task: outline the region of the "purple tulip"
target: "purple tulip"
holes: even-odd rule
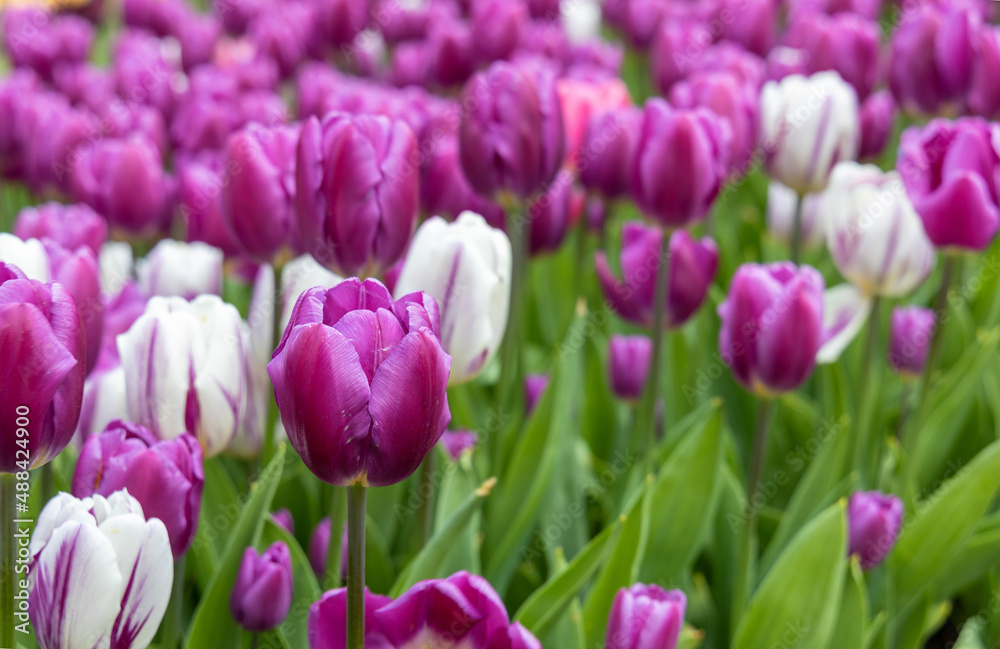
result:
[[[70,190],[75,173],[90,150],[98,130],[96,119],[90,112],[71,108],[62,96],[51,93],[37,93],[26,103],[17,118],[23,179],[36,194],[44,194],[54,188],[65,194]]]
[[[226,145],[225,165],[229,178],[222,188],[222,200],[223,214],[231,232],[244,251],[256,260],[269,261],[286,245],[298,246],[294,210],[295,188],[295,151],[297,144],[298,126],[291,126],[269,129],[257,124],[252,124],[229,137]]]
[[[894,495],[887,495],[877,491],[856,492],[851,496],[848,507],[849,555],[860,555],[862,569],[868,570],[880,564],[891,550],[898,536],[904,511],[902,501]]]
[[[81,246],[87,246],[95,255],[99,254],[101,246],[108,239],[108,230],[107,223],[89,207],[81,204],[69,205],[53,202],[49,202],[38,206],[25,208],[19,213],[14,225],[13,232],[24,241],[31,238],[40,239],[47,238],[70,250],[74,250]]]
[[[390,485],[409,477],[440,437],[451,418],[446,393],[451,360],[441,347],[437,302],[421,293],[412,293],[395,302],[379,281],[351,278],[328,290],[313,287],[301,296],[268,368],[288,438],[309,468],[324,482],[345,487],[358,482],[373,486]]]
[[[707,49],[698,37],[711,39],[702,25],[683,21],[663,21],[656,30],[649,57],[649,73],[662,94],[668,94],[673,85],[683,79],[700,66],[700,60]]]
[[[800,0],[790,4],[790,9],[793,21],[800,14],[826,13],[832,15],[842,13],[854,13],[869,19],[877,19],[881,13],[883,0]]]
[[[42,466],[60,453],[71,439],[79,418],[85,374],[86,339],[72,296],[58,283],[45,284],[25,278],[19,269],[0,262],[0,355],[4,360],[0,374],[0,383],[4,388],[0,395],[0,412],[7,413],[0,425],[0,439],[8,450],[15,448],[20,440],[26,440],[27,461],[29,469]],[[5,452],[0,457],[0,473],[12,473],[23,470],[13,452]],[[17,431],[28,431],[26,436]]]
[[[475,76],[464,88],[462,104],[469,109],[463,113],[460,131],[460,153],[463,170],[473,188],[482,195],[493,198],[498,192],[510,192],[522,199],[527,199],[554,179],[564,157],[565,143],[561,110],[552,75],[541,63],[523,68],[499,61]]]
[[[73,249],[66,248],[47,238],[44,242],[49,261],[51,280],[60,284],[67,290],[75,303],[80,320],[85,332],[86,346],[85,368],[88,375],[96,364],[100,350],[104,322],[99,271],[97,256],[90,248],[83,246]]]
[[[444,16],[431,21],[426,39],[422,41],[423,49],[418,59],[423,59],[426,67],[423,77],[428,84],[448,88],[465,83],[475,70],[474,43],[471,28],[467,22],[451,16]],[[413,55],[412,48],[408,54]]]
[[[310,649],[346,649],[347,621],[347,594],[346,587],[328,591],[310,607],[308,619],[308,637]],[[389,597],[372,593],[365,587],[364,596],[365,624],[365,647],[372,649],[393,649],[385,637],[375,616],[375,612],[394,601]]]
[[[23,69],[16,69],[0,80],[0,177],[18,177],[22,170],[22,153],[23,145],[21,123],[21,114],[35,98],[41,86],[41,82],[33,72]]]
[[[605,644],[605,649],[675,649],[683,624],[687,601],[683,592],[679,590],[667,591],[657,585],[645,585],[640,583],[619,590],[614,600],[608,622]]]
[[[968,110],[971,114],[987,118],[994,118],[1000,115],[1000,87],[995,80],[1000,77],[1000,30],[992,25],[985,25],[980,28],[978,36],[979,50],[974,60],[971,84],[966,103]]]
[[[237,255],[241,250],[228,227],[222,212],[222,202],[221,195],[224,183],[228,181],[224,169],[224,163],[220,155],[214,152],[207,152],[196,156],[182,156],[175,160],[175,165],[178,182],[178,206],[181,219],[186,227],[186,242],[202,242],[222,250],[227,257]]]
[[[87,60],[94,37],[94,29],[91,23],[81,17],[69,14],[56,14],[49,10],[35,7],[23,8],[10,8],[3,12],[3,44],[14,66],[31,68],[43,79],[51,80],[55,68],[61,64],[76,65]]]
[[[289,3],[281,6],[281,11],[262,12],[250,22],[248,38],[262,55],[269,57],[275,62],[282,77],[286,78],[292,75],[298,65],[315,46],[311,38],[311,32],[316,13],[314,7],[306,3]]]
[[[298,227],[304,244],[321,264],[343,275],[374,274],[390,267],[403,255],[415,227],[419,197],[416,141],[412,132],[404,123],[379,116],[352,116],[341,113],[330,113],[320,121],[313,116],[303,125],[297,153],[295,201]]]
[[[609,341],[608,352],[608,372],[609,382],[614,393],[621,399],[628,401],[637,401],[643,394],[651,363],[652,343],[649,337],[642,335],[632,336],[612,336]]]
[[[523,0],[476,0],[472,5],[470,20],[472,40],[475,53],[478,60],[486,63],[509,58],[519,44],[521,32],[529,18],[528,9]]]
[[[1000,139],[1000,126],[978,118],[965,118],[955,121],[937,119],[922,127],[910,127],[903,133],[897,166],[914,207],[921,218],[928,237],[938,248],[953,247],[969,250],[984,250],[990,243],[1000,225],[1000,156],[996,144]]]
[[[294,519],[290,511],[285,508],[283,508],[270,513],[275,523],[284,529],[290,534],[294,536],[295,528]]]
[[[184,70],[190,71],[197,66],[208,62],[212,59],[216,43],[222,30],[222,25],[215,17],[202,14],[189,8],[185,3],[185,9],[175,23],[170,35],[176,38],[181,47],[181,59]]]
[[[896,104],[890,92],[883,90],[872,94],[861,104],[860,112],[861,139],[858,158],[863,160],[879,157],[884,150],[892,134],[897,112]]]
[[[637,222],[628,222],[623,228],[620,260],[623,279],[619,280],[613,273],[602,250],[595,255],[598,276],[605,296],[619,316],[638,325],[651,327],[654,319],[655,287],[657,270],[660,266],[663,233],[657,228],[645,226]],[[685,231],[678,231],[671,235],[668,252],[668,282],[664,325],[668,328],[679,328],[690,318],[703,302],[717,269],[718,251],[714,241],[708,236],[697,242]]]
[[[315,45],[317,49],[317,54],[333,48],[338,48],[351,42],[365,27],[369,19],[368,0],[310,0],[315,10],[315,16],[314,20],[316,33]]]
[[[974,62],[977,56],[975,35],[980,28],[980,19],[970,10],[959,8],[945,8],[931,4],[922,4],[905,13],[903,19],[893,33],[891,45],[891,59],[889,71],[889,84],[897,101],[906,111],[937,114],[949,106],[965,100],[971,79]]]
[[[537,255],[558,250],[564,239],[571,224],[575,222],[582,211],[583,197],[573,186],[573,177],[569,171],[563,170],[546,192],[529,201],[526,207],[524,217],[529,228],[529,251],[531,255]],[[524,227],[513,218],[513,227]]]
[[[167,528],[174,558],[178,558],[187,551],[194,539],[198,524],[204,481],[201,446],[193,435],[187,433],[170,440],[159,441],[150,430],[138,424],[114,421],[100,435],[91,435],[82,448],[72,481],[72,492],[78,499],[96,494],[106,496],[123,489],[138,500],[147,516],[160,519]]]
[[[894,370],[905,377],[917,377],[923,372],[936,320],[934,310],[915,306],[895,308],[892,313],[888,359]]]
[[[730,142],[729,130],[725,122],[707,110],[676,110],[663,99],[655,98],[646,103],[637,149],[631,169],[631,194],[637,205],[647,217],[668,228],[685,227],[704,218],[707,214],[719,191],[727,173]]]
[[[478,438],[476,432],[469,430],[461,430],[459,431],[447,431],[443,434],[439,443],[448,455],[454,461],[459,461],[464,452],[474,448],[478,442]]]
[[[787,261],[768,265],[744,264],[734,274],[726,300],[717,309],[722,322],[719,338],[719,353],[741,384],[755,394],[766,395],[794,390],[808,378],[815,365],[817,353],[823,341],[823,303],[824,281],[818,271],[808,266],[797,267]]]
[[[550,379],[548,375],[544,374],[528,374],[524,380],[524,393],[526,414],[530,415],[534,410],[549,385]]]
[[[878,25],[873,21],[852,13],[841,13],[834,16],[819,14],[804,16],[791,25],[786,35],[786,44],[806,53],[808,74],[829,70],[834,70],[855,89],[859,100],[863,100],[872,92],[879,75],[879,50],[881,35]]]
[[[775,0],[723,0],[722,7],[722,16],[730,15],[731,19],[721,21],[723,25],[722,35],[724,39],[738,43],[754,54],[765,56],[773,47],[776,39],[778,14],[781,2]]]
[[[390,44],[397,44],[407,41],[423,39],[426,35],[430,20],[432,3],[422,1],[406,3],[400,3],[393,0],[376,0],[372,13],[386,42]],[[441,3],[440,6],[452,9],[449,4]]]
[[[290,551],[284,542],[278,541],[271,545],[264,553],[260,554],[251,546],[246,549],[230,596],[230,609],[235,620],[246,630],[255,633],[271,630],[283,622],[290,610],[293,587],[293,577]]]
[[[310,536],[308,552],[311,567],[318,578],[322,578],[326,572],[329,548],[331,537],[331,521],[330,517],[325,517],[315,526]],[[346,576],[348,555],[347,538],[347,528],[345,524],[342,531],[341,546],[341,552],[340,577],[342,581]]]
[[[630,179],[630,167],[636,146],[642,119],[642,112],[634,108],[628,108],[608,111],[596,116],[592,117],[586,131],[577,161],[581,184],[589,190],[598,192],[607,200],[615,200],[627,196]]]
[[[505,217],[502,208],[479,194],[470,186],[462,170],[459,158],[459,146],[457,135],[447,135],[436,141],[422,160],[420,190],[422,209],[427,213],[453,219],[465,211],[471,211],[481,215],[494,227],[502,227]]]
[[[182,93],[183,81],[180,56],[177,49],[141,30],[127,30],[121,33],[112,57],[115,82],[118,93],[127,103],[137,102],[156,108],[168,119],[172,116]]]

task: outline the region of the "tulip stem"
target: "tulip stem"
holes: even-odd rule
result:
[[[165,649],[174,649],[180,646],[184,634],[183,623],[183,594],[185,575],[186,554],[175,560],[174,565],[174,571],[172,588],[167,610],[164,619],[164,639],[162,645]]]
[[[251,637],[251,648],[249,649],[257,649],[258,645],[259,635],[258,633],[253,633]]]
[[[433,514],[432,499],[434,487],[433,483],[434,461],[435,450],[432,448],[421,463],[419,481],[419,491],[420,500],[417,510],[417,522],[419,533],[420,548],[424,547],[431,536],[433,524]]]
[[[859,384],[860,390],[859,394],[856,425],[858,433],[857,443],[855,445],[855,458],[854,465],[861,477],[862,483],[866,482],[869,476],[867,463],[871,452],[869,411],[873,400],[869,394],[871,386],[871,376],[875,370],[876,356],[875,351],[878,339],[880,298],[876,296],[873,300],[871,311],[868,321],[868,335],[866,339],[862,360],[863,367]],[[877,473],[877,460],[875,469]]]
[[[361,484],[354,484],[348,487],[348,555],[347,578],[347,649],[364,649],[365,603],[364,591],[365,587],[365,527],[366,487]]]
[[[263,435],[261,458],[261,466],[266,466],[273,455],[275,443],[274,438],[274,430],[280,416],[272,389],[268,389],[268,408]],[[281,328],[282,312],[282,287],[281,282],[282,266],[274,264],[275,293],[272,305],[273,312],[272,353],[279,345],[283,332]],[[268,384],[270,387],[270,380],[268,376]]]
[[[638,425],[635,431],[635,441],[644,444],[639,449],[640,453],[648,454],[654,445],[656,436],[656,403],[659,395],[661,378],[664,335],[664,315],[668,282],[669,259],[665,258],[664,252],[667,248],[668,233],[662,231],[661,241],[659,250],[655,284],[652,329],[652,351],[649,377],[638,418]],[[647,454],[647,462],[652,460]]]
[[[800,260],[801,250],[802,227],[804,199],[803,195],[797,193],[796,198],[796,205],[791,236],[791,262],[798,265]]]
[[[1,473],[0,478],[0,526],[2,554],[2,562],[0,562],[0,647],[14,647],[14,610],[16,545],[14,535],[14,503],[16,491],[16,479],[14,474]]]
[[[528,243],[530,225],[524,217],[518,217],[513,214],[514,209],[507,209],[509,229],[511,235],[512,257],[511,290],[508,322],[503,341],[503,345],[500,387],[501,407],[510,407],[519,384],[518,378],[521,374],[521,343],[520,338],[522,326],[521,320],[524,301],[525,274],[527,265]]]

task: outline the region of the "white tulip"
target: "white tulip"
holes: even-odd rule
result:
[[[244,330],[243,345],[246,373],[247,397],[246,410],[241,425],[228,447],[228,452],[242,458],[253,458],[261,451],[272,387],[266,369],[274,348],[275,273],[270,265],[264,264],[257,270],[248,316],[249,327]]]
[[[214,295],[200,295],[190,302],[178,297],[153,297],[144,312],[126,333],[119,336],[117,342],[126,381],[126,398],[129,417],[153,430],[162,439],[171,439],[187,431],[197,435],[207,458],[225,449],[236,433],[245,414],[247,397],[246,347],[247,327],[236,308]]]
[[[134,260],[131,247],[127,242],[108,241],[102,245],[99,257],[100,282],[103,296],[117,296],[126,284],[134,277]]]
[[[36,239],[23,240],[13,234],[0,232],[0,261],[17,267],[27,278],[46,283],[50,282],[50,265],[48,255],[42,243]]]
[[[281,278],[282,315],[280,323],[281,332],[286,328],[293,309],[298,299],[305,290],[318,286],[326,288],[331,288],[342,282],[343,278],[322,266],[310,255],[305,254],[287,263],[282,271]]]
[[[165,239],[157,244],[144,259],[138,261],[136,267],[139,285],[149,296],[177,296],[190,299],[202,294],[222,295],[222,268],[225,254],[219,249],[201,242],[187,243],[169,239]]]
[[[860,124],[858,100],[854,89],[835,72],[827,71],[807,77],[800,75],[791,75],[779,81],[769,81],[763,87],[761,96],[760,119],[761,144],[766,154],[765,165],[769,175],[800,194],[822,190],[827,185],[832,168],[837,162],[856,158],[860,142]]]
[[[57,494],[42,510],[29,545],[31,556],[29,611],[37,639],[41,649],[83,649],[115,647],[126,649],[143,649],[151,643],[167,608],[173,580],[173,562],[167,529],[159,519],[146,520],[140,504],[124,490],[107,497],[97,496],[80,500],[66,493]]]
[[[450,224],[440,217],[429,218],[416,232],[395,288],[396,298],[415,291],[424,291],[436,299],[440,307],[442,346],[452,357],[450,383],[455,384],[470,380],[482,370],[500,346],[506,327],[510,302],[512,254],[510,241],[505,233],[488,225],[482,216],[468,211],[462,213],[455,222]]]
[[[561,0],[560,5],[561,20],[570,43],[579,44],[600,36],[601,23],[601,6],[599,0]]]
[[[778,240],[790,246],[793,234],[795,213],[799,199],[797,193],[774,179],[769,182],[766,214],[768,231]],[[825,228],[819,220],[819,212],[818,207],[820,194],[810,193],[803,197],[801,232],[803,246],[814,247],[824,240]]]

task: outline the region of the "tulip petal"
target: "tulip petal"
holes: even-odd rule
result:
[[[828,364],[836,362],[846,348],[860,332],[871,313],[872,299],[864,294],[852,284],[842,284],[827,290],[824,294],[823,344],[817,354],[816,360],[817,364]]]
[[[769,390],[783,391],[797,388],[812,372],[822,336],[822,302],[819,298],[819,293],[822,289],[822,279],[818,272],[808,267],[802,267],[800,274],[784,287],[784,292],[761,319],[760,333],[757,344],[758,378]],[[819,282],[819,291],[812,291],[809,283]]]
[[[350,311],[334,325],[355,348],[366,376],[370,382],[378,367],[404,336],[404,331],[399,321],[392,312],[380,308],[377,312],[362,310]]]
[[[326,592],[321,599],[313,604],[309,609],[308,629],[309,645],[311,649],[346,649],[347,595],[345,587]],[[391,598],[381,595],[373,594],[365,588],[365,649],[394,649],[382,632],[376,617],[376,611],[393,602]]]

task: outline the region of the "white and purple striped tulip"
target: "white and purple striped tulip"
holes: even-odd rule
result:
[[[66,493],[60,493],[48,503],[41,513],[29,546],[31,556],[29,609],[34,630],[41,649],[144,648],[152,641],[168,604],[173,578],[172,557],[166,528],[159,519],[146,520],[141,505],[124,490],[104,497],[78,499]]]
[[[136,268],[140,287],[150,296],[179,296],[189,300],[201,294],[222,295],[222,269],[224,254],[220,249],[200,242],[187,243],[169,239],[165,239],[157,244],[144,259],[137,261]]]

